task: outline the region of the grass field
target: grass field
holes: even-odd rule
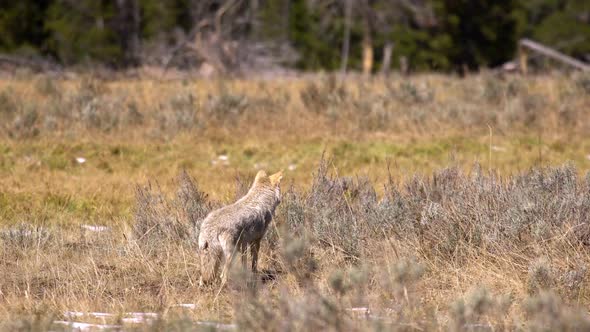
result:
[[[590,233],[590,75],[499,76],[483,73],[463,78],[440,75],[364,79],[352,76],[343,83],[326,74],[284,79],[206,80],[99,79],[88,75],[63,79],[26,75],[0,81],[0,330],[70,329],[53,321],[75,321],[115,325],[130,329],[198,330],[211,328],[249,330],[524,330],[588,329]],[[262,249],[261,268],[267,272],[255,279],[243,271],[236,271],[229,286],[198,287],[199,265],[194,239],[199,220],[213,208],[228,203],[244,192],[257,169],[284,170],[283,200]],[[132,323],[130,312],[154,312],[144,323]],[[112,316],[75,315],[67,312],[111,312]],[[203,322],[229,324],[215,326]]]

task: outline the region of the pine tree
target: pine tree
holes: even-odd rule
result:
[[[590,2],[582,0],[536,0],[534,1],[523,1],[523,4],[527,9],[529,24],[526,31],[526,34],[536,40],[567,54],[586,60],[590,60]]]
[[[466,67],[473,70],[483,66],[496,66],[512,58],[515,52],[518,36],[522,28],[519,20],[520,10],[518,2],[513,0],[498,0],[494,1],[474,0],[436,0],[434,4],[440,24],[439,33],[447,35],[451,43],[446,49],[449,60],[457,70]]]
[[[49,33],[47,44],[50,51],[66,64],[71,64],[81,61],[97,60],[109,64],[118,64],[123,55],[123,50],[114,29],[110,25],[115,17],[115,4],[111,1],[77,0],[57,0],[50,6],[45,23],[45,27]]]
[[[20,0],[18,1],[4,1],[0,2],[0,49],[4,52],[11,52],[16,51],[23,52],[36,53],[43,49],[47,34],[43,27],[44,17],[50,2],[49,0]]]

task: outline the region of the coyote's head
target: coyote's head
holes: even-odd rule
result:
[[[282,170],[278,172],[269,176],[269,181],[270,179],[271,186],[279,186],[283,176],[283,174]]]
[[[260,189],[268,189],[272,190],[275,194],[275,198],[280,201],[280,183],[283,176],[283,172],[281,171],[278,172],[269,176],[268,176],[264,170],[260,170],[257,174],[255,178],[252,186],[248,192],[254,192]]]
[[[270,181],[271,185],[274,189],[275,193],[275,197],[279,202],[281,198],[280,195],[280,183],[282,179],[283,175],[282,169],[281,171],[269,176]]]

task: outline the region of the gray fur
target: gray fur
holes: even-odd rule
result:
[[[261,170],[257,175],[252,186],[247,194],[234,203],[211,212],[203,221],[201,225],[198,241],[201,259],[202,272],[201,277],[201,284],[212,280],[217,273],[221,260],[226,260],[221,277],[224,282],[227,277],[227,272],[236,253],[241,253],[243,266],[246,266],[246,249],[250,247],[252,258],[252,270],[256,273],[258,253],[261,241],[272,219],[274,212],[280,201],[280,188],[279,188],[281,173],[269,176]]]

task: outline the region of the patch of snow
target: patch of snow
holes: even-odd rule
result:
[[[121,329],[120,325],[97,324],[79,322],[57,321],[52,322],[55,324],[65,325],[69,327],[74,331],[81,331],[79,332],[87,331],[106,330],[110,330]]]
[[[127,315],[135,317],[153,318],[154,319],[158,317],[158,315],[157,313],[149,312],[131,312],[124,314]]]
[[[230,164],[228,155],[222,154],[223,155],[219,155],[217,158],[222,164],[226,166]]]
[[[125,313],[121,316],[132,316],[122,318],[122,321],[128,323],[139,323],[153,320],[158,317],[158,313],[146,312],[128,312],[130,313]],[[69,318],[80,317],[86,316],[96,318],[113,318],[118,316],[112,313],[96,312],[87,312],[70,311],[66,311],[63,315]]]
[[[360,318],[361,317],[367,318],[371,317],[371,312],[370,308],[366,307],[351,307],[353,308],[349,308],[346,310],[350,311],[356,316]]]
[[[124,326],[118,325],[99,324],[69,321],[53,321],[54,324],[64,325],[72,329],[72,331],[77,331],[81,332],[103,330],[120,330]],[[130,312],[122,314],[121,322],[125,324],[136,324],[149,323],[158,318],[158,314],[151,312]],[[120,316],[111,313],[97,312],[91,312],[65,311],[64,316],[68,318],[79,318],[83,317],[102,318],[115,318]],[[233,330],[237,328],[237,324],[229,324],[212,321],[194,321],[194,324],[204,326],[210,327],[221,330]],[[183,304],[177,304],[174,306],[178,307],[194,309],[198,305],[190,303],[185,303]]]
[[[83,224],[85,225],[81,225],[81,227],[87,230],[95,232],[101,232],[110,231],[110,227],[94,225],[89,225]]]
[[[207,321],[195,321],[195,324],[199,325],[212,327],[216,329],[220,329],[225,330],[234,329],[238,328],[236,324],[226,324],[217,322]]]
[[[87,161],[86,158],[80,157],[76,157],[75,159],[77,163],[82,164],[83,164]]]
[[[122,318],[121,320],[123,323],[132,324],[151,323],[154,319],[150,317],[134,316],[135,317],[130,317]]]

